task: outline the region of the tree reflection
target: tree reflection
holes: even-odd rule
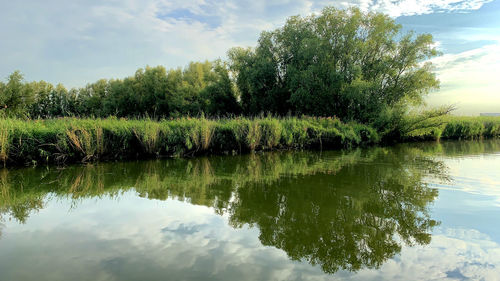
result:
[[[229,214],[230,225],[237,228],[247,224],[259,228],[261,244],[282,249],[292,260],[300,260],[319,265],[328,273],[333,273],[340,269],[355,271],[365,267],[377,267],[401,251],[402,244],[426,244],[430,242],[430,229],[438,223],[429,217],[428,206],[438,195],[437,190],[427,185],[423,178],[433,176],[446,180],[446,168],[442,162],[432,160],[419,148],[401,146],[397,148],[376,148],[346,152],[315,153],[311,152],[277,153],[231,157],[219,157],[105,164],[84,166],[74,166],[63,169],[25,169],[0,172],[0,217],[11,217],[24,224],[30,214],[43,208],[51,197],[71,200],[73,207],[86,198],[119,198],[124,192],[133,191],[140,197],[160,200],[173,199],[211,207],[219,214]]]
[[[312,264],[319,264],[325,272],[333,273],[340,269],[355,271],[365,267],[378,267],[386,260],[401,251],[401,241],[410,244],[426,244],[430,242],[429,229],[437,223],[429,217],[428,206],[438,195],[438,191],[426,185],[422,180],[423,172],[404,161],[395,161],[387,162],[389,156],[382,150],[367,163],[362,161],[344,166],[334,174],[318,174],[286,178],[273,184],[263,184],[249,183],[236,190],[236,199],[230,206],[230,222],[236,227],[246,224],[254,225],[260,229],[260,240],[264,245],[277,247],[285,251],[293,260],[305,260]],[[422,161],[412,158],[421,165],[436,165],[430,161]]]

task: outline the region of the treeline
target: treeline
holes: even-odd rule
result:
[[[176,69],[166,70],[163,66],[151,67],[137,70],[134,76],[123,79],[99,80],[82,88],[67,89],[61,84],[55,86],[44,81],[36,82],[24,82],[22,74],[17,71],[9,76],[6,83],[0,83],[0,105],[3,114],[10,117],[26,116],[32,118],[49,118],[69,116],[84,117],[103,117],[107,116],[130,117],[156,116],[163,117],[190,115],[196,115],[202,112],[212,116],[217,116],[241,113],[233,85],[229,76],[228,68],[220,61],[210,62],[194,62],[184,69]]]
[[[282,28],[262,33],[255,48],[234,48],[228,51],[228,61],[194,62],[183,69],[166,69],[162,66],[141,68],[132,76],[124,79],[100,80],[82,88],[69,90],[61,85],[55,86],[45,82],[24,82],[20,72],[14,72],[5,83],[0,84],[0,110],[4,116],[26,116],[30,118],[51,118],[65,116],[88,117],[148,117],[159,118],[185,116],[197,116],[203,113],[207,116],[225,116],[242,114],[246,116],[256,116],[264,112],[280,116],[290,115],[335,116],[345,122],[354,121],[375,126],[382,129],[400,119],[410,107],[421,104],[425,94],[438,87],[438,82],[429,63],[421,63],[437,54],[430,34],[401,33],[401,26],[388,16],[378,13],[364,13],[357,9],[343,10],[325,8],[319,15],[290,17]]]

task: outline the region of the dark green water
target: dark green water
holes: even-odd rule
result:
[[[333,280],[500,280],[500,140],[477,142],[454,142],[410,144],[387,148],[374,148],[344,152],[293,152],[235,156],[119,163],[51,168],[0,170],[0,280]]]

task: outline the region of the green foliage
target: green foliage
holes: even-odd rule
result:
[[[256,48],[234,48],[228,51],[229,62],[217,61],[193,62],[183,69],[167,69],[162,66],[141,68],[132,76],[123,79],[101,80],[81,88],[68,90],[61,85],[54,86],[44,81],[26,83],[18,70],[11,74],[5,83],[0,83],[0,115],[6,117],[45,119],[62,117],[101,118],[113,116],[121,118],[150,118],[154,120],[183,117],[181,124],[134,128],[123,140],[103,129],[103,136],[113,139],[113,150],[123,151],[130,148],[130,140],[135,139],[147,154],[160,154],[175,149],[175,155],[199,150],[216,149],[210,141],[214,139],[238,151],[294,146],[347,147],[365,142],[392,141],[424,137],[439,138],[441,133],[439,117],[448,111],[438,110],[415,114],[408,114],[410,107],[421,105],[426,94],[439,85],[429,63],[422,63],[437,55],[431,34],[401,33],[401,26],[388,16],[378,13],[363,13],[359,9],[339,10],[327,6],[319,15],[303,17],[297,16],[289,18],[283,27],[261,34]],[[218,125],[201,128],[193,121],[187,121],[189,116],[206,116],[210,118],[227,118],[245,114],[237,122],[221,121]],[[279,120],[260,118],[258,122],[250,118],[265,114],[276,116],[332,116],[328,119],[284,118]],[[484,134],[472,128],[459,132],[450,127],[445,136],[461,135],[475,137]],[[489,123],[484,129],[488,136],[498,135],[499,127],[494,123]],[[76,131],[71,135],[73,139],[86,138],[87,134],[95,136],[91,131]],[[98,157],[95,151],[81,148],[80,152],[91,158]],[[363,128],[358,124],[350,126],[340,125],[340,121],[347,123],[354,122],[369,125]]]
[[[463,117],[459,118],[455,118],[450,120],[446,125],[443,130],[442,135],[443,138],[468,139],[477,139],[483,136],[485,132],[485,127],[482,118],[466,118]],[[500,117],[498,121],[500,124]]]
[[[50,118],[56,116],[64,116],[69,114],[74,111],[74,104],[76,100],[74,93],[70,93],[64,86],[60,84],[54,87],[53,85],[44,81],[32,82],[26,85],[32,89],[34,96],[34,102],[28,106],[28,112],[31,117]]]
[[[415,122],[419,126],[418,129],[410,131],[408,129],[402,137],[403,140],[439,140],[440,138],[445,139],[470,139],[493,138],[500,137],[500,117],[471,117],[445,116],[437,115],[432,118],[424,120],[422,117],[409,115],[405,117],[406,123]]]
[[[0,114],[3,116],[24,116],[26,113],[26,106],[33,103],[33,92],[32,88],[27,85],[23,80],[23,75],[19,71],[15,71],[9,76],[6,84],[0,83]]]
[[[127,117],[141,117],[148,116],[158,118],[162,117],[195,116],[202,113],[212,116],[227,116],[241,113],[240,106],[237,100],[235,88],[229,74],[229,69],[222,61],[207,62],[202,63],[196,62],[191,63],[184,70],[178,69],[166,70],[163,66],[141,68],[131,77],[111,80],[101,79],[82,88],[68,90],[62,85],[55,86],[44,81],[27,83],[23,81],[23,77],[18,70],[10,75],[6,84],[0,82],[0,115],[10,117],[52,118],[68,116],[91,117],[106,117],[110,116]]]
[[[0,119],[0,161],[12,164],[83,162],[97,160],[168,156],[177,156],[210,153],[230,153],[263,150],[297,148],[346,148],[377,143],[379,139],[377,132],[371,127],[356,123],[345,124],[334,118],[297,117],[277,118],[270,117],[249,119],[241,117],[237,118],[211,120],[202,116],[201,118],[184,118],[156,121],[150,119],[130,120],[114,118],[100,119],[89,119],[69,118],[41,120]]]
[[[420,63],[438,54],[432,46],[432,36],[428,34],[416,35],[412,33],[404,34],[400,32],[401,26],[388,16],[377,13],[364,13],[357,9],[339,10],[332,8],[325,8],[320,14],[306,17],[291,17],[283,27],[270,32],[263,32],[255,49],[233,48],[228,53],[232,69],[237,75],[236,80],[241,96],[242,106],[246,114],[256,114],[269,111],[273,113],[282,114],[289,112],[319,116],[336,116],[343,120],[355,120],[365,123],[373,122],[388,108],[399,107],[406,108],[410,105],[421,104],[424,95],[439,86],[430,64]]]
[[[441,132],[441,128],[446,122],[446,115],[453,110],[453,107],[442,107],[429,110],[424,110],[405,112],[403,108],[399,107],[387,108],[382,113],[375,121],[373,125],[381,134],[385,142],[393,142],[411,139],[419,139],[423,140],[428,139],[439,139]]]
[[[229,75],[229,71],[226,65],[219,61],[214,64],[213,73],[210,78],[206,87],[201,91],[200,96],[205,103],[203,106],[205,113],[211,116],[224,116],[236,114],[240,114],[241,112],[240,106],[236,98],[235,90]]]

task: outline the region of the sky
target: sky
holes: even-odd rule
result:
[[[68,87],[79,87],[102,78],[121,78],[132,75],[140,67],[162,65],[168,68],[182,67],[190,62],[225,58],[228,49],[237,46],[255,46],[261,31],[281,27],[289,16],[317,13],[326,5],[341,8],[356,6],[365,11],[377,11],[386,13],[403,25],[404,31],[413,30],[418,33],[431,33],[443,55],[432,60],[442,87],[429,95],[427,101],[430,106],[452,104],[456,106],[455,115],[476,115],[482,112],[500,112],[500,80],[496,71],[500,68],[500,0],[264,0],[44,0],[0,0],[0,79],[4,80],[15,70],[20,70],[28,81],[43,80],[56,84],[61,83]]]

